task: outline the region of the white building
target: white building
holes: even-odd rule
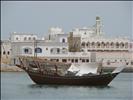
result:
[[[35,40],[39,39],[36,37],[38,36],[31,33],[26,33],[20,32],[22,33],[13,32],[12,34],[11,32],[10,40],[11,38],[11,42],[22,42],[26,41],[26,42]]]
[[[43,38],[42,40],[38,39],[37,35],[26,33],[12,33],[10,38],[11,46],[10,46],[12,51],[11,52],[11,59],[12,63],[16,63],[17,60],[15,59],[19,56],[34,56],[43,57],[46,59],[50,60],[54,60],[62,62],[77,63],[83,63],[88,62],[88,63],[93,61],[91,54],[96,54],[96,60],[99,61],[102,59],[104,60],[103,64],[105,65],[103,66],[114,66],[118,65],[116,63],[124,62],[128,66],[133,66],[133,62],[132,57],[133,53],[131,49],[132,41],[126,38],[105,38],[103,34],[102,26],[101,22],[100,17],[96,17],[96,24],[91,27],[77,28],[73,29],[71,33],[73,33],[73,36],[77,36],[80,37],[81,44],[79,44],[81,49],[80,52],[69,52],[69,44],[68,40],[69,34],[64,33],[62,29],[57,27],[53,27],[48,30],[48,35]]]

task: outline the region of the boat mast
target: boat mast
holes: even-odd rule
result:
[[[102,74],[103,70],[103,60],[102,58],[99,65],[100,69],[100,76]]]
[[[58,69],[57,65],[55,63],[55,69],[56,73],[55,73],[57,76]]]
[[[34,59],[36,57],[37,59],[37,48],[36,50],[37,46],[37,40],[34,40]]]

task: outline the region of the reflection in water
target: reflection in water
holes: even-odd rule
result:
[[[35,84],[31,84],[27,86],[30,88],[51,88],[55,89],[62,88],[91,88],[102,89],[106,89],[113,88],[113,86],[76,86],[62,85],[43,85]]]
[[[133,79],[132,81],[133,73],[122,73],[112,81],[109,85],[110,86],[75,86],[57,85],[38,85],[32,82],[28,76],[27,78],[27,74],[23,73],[2,73],[1,84],[2,84],[1,89],[1,97],[2,99],[0,100],[132,100],[133,97],[132,92],[132,85]]]

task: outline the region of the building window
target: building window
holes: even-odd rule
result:
[[[111,48],[115,47],[114,46],[114,43],[112,41],[110,44]]]
[[[14,60],[14,66],[16,63],[16,59],[14,57],[13,62]]]
[[[116,44],[116,48],[119,48],[119,43],[117,42]]]
[[[25,54],[28,54],[29,50],[30,49],[25,48],[24,51]]]
[[[63,37],[62,42],[63,43],[65,43],[65,39]]]
[[[87,48],[88,47],[88,43],[86,43]]]
[[[5,53],[7,52],[3,51],[3,55],[7,54]]]
[[[8,50],[7,54],[9,55],[10,53]]]
[[[62,62],[67,62],[67,60],[66,59],[62,59]]]
[[[31,40],[31,37],[29,37],[29,40]]]
[[[97,48],[100,48],[100,44],[101,43],[97,42]]]
[[[81,48],[81,52],[84,52],[83,48],[82,50]]]
[[[24,53],[27,54],[32,54],[32,49],[30,48],[24,48]]]
[[[107,62],[107,65],[110,65],[110,62]]]
[[[50,52],[53,53],[53,49],[51,49]]]
[[[74,61],[74,59],[71,59],[72,64]]]
[[[42,49],[40,48],[35,48],[35,53],[42,53]]]
[[[92,42],[91,45],[93,47],[95,47],[95,42]]]
[[[57,62],[59,62],[59,59],[56,59]]]
[[[66,48],[62,48],[62,53],[67,53],[67,49]]]
[[[82,62],[85,62],[85,59],[82,59]]]
[[[24,36],[24,40],[27,40],[26,36],[25,38]]]
[[[120,45],[122,49],[124,47],[124,43],[121,42]]]
[[[84,47],[85,47],[85,42],[82,42],[81,46]]]
[[[88,47],[90,47],[90,42],[87,42],[86,45]]]
[[[126,42],[125,44],[125,48],[128,48],[128,43]]]
[[[133,61],[132,60],[131,65],[133,65]]]
[[[57,47],[57,53],[61,52],[60,51],[59,47],[58,49]]]
[[[33,40],[36,40],[35,36],[34,38],[33,36]]]
[[[103,42],[101,42],[101,46],[104,48],[105,47],[105,43]]]
[[[18,37],[16,37],[16,40],[18,40]]]
[[[86,62],[89,62],[89,59],[86,59]]]
[[[78,59],[75,59],[75,62],[78,63]]]
[[[109,46],[109,42],[108,42],[105,44],[107,49],[108,47],[109,49],[110,44]]]

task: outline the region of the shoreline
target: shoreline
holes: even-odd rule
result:
[[[1,66],[0,72],[23,72],[25,71],[21,69],[16,66]]]
[[[9,66],[5,65],[7,66],[1,66],[0,72],[23,72],[25,71],[21,69],[16,66],[12,66],[8,65]],[[133,67],[128,67],[124,68],[122,72],[127,73],[133,73]],[[116,67],[103,67],[103,71],[108,72],[112,72]]]
[[[122,71],[122,73],[133,73],[133,67],[125,67]],[[103,71],[108,72],[112,72],[116,67],[103,67]]]

